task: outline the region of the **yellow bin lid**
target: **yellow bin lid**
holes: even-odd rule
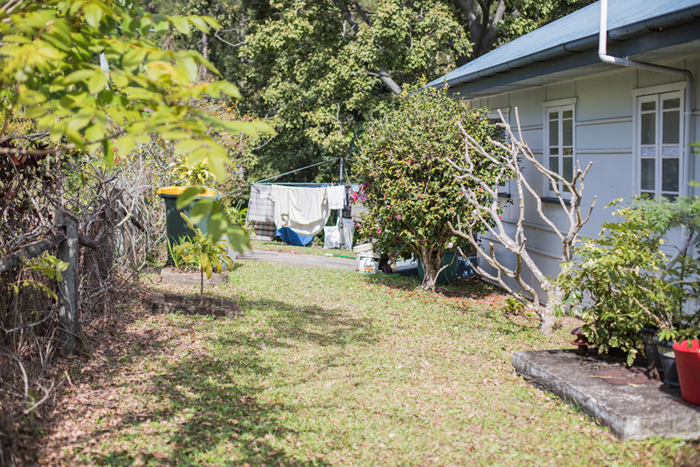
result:
[[[172,186],[158,189],[156,193],[160,195],[169,195],[178,196],[182,194],[189,186]],[[203,198],[217,198],[218,195],[216,191],[210,188],[204,187],[205,191],[197,196]]]

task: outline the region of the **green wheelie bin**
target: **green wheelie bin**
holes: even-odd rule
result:
[[[181,210],[177,210],[176,203],[178,196],[184,192],[188,187],[173,186],[159,189],[156,193],[164,199],[166,210],[166,226],[167,240],[171,246],[177,245],[182,237],[194,237],[194,232],[187,225],[185,221],[179,214],[183,213],[189,217],[194,202]],[[217,200],[221,197],[216,190],[209,188],[205,188],[205,192],[198,196],[195,200],[206,199],[213,199]],[[203,234],[208,234],[207,224],[208,218],[207,217],[194,226],[201,230]],[[172,265],[172,259],[170,256],[170,251],[168,251],[168,263]]]

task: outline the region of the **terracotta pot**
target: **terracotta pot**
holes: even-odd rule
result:
[[[688,347],[688,341],[682,341],[673,345],[676,358],[676,363],[681,390],[682,397],[686,402],[700,406],[700,342],[698,339],[691,341],[691,348]]]

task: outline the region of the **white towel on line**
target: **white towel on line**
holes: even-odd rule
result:
[[[344,186],[333,186],[327,188],[327,192],[328,198],[329,209],[343,209],[345,205],[346,197],[346,191]]]
[[[276,185],[272,187],[271,198],[275,202],[274,219],[275,224],[278,229],[285,227],[289,228],[297,234],[307,236],[314,236],[322,230],[328,219],[330,213],[327,196],[326,188],[289,187]]]

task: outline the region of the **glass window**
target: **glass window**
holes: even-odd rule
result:
[[[574,106],[571,105],[546,108],[546,114],[547,120],[545,140],[547,143],[545,149],[545,153],[548,158],[548,166],[551,171],[556,173],[563,177],[566,181],[571,182],[573,178],[575,163],[575,156],[574,143],[575,139]],[[557,188],[548,183],[548,196],[556,196],[556,191],[566,196],[569,191],[563,183],[559,182]]]
[[[643,96],[639,98],[637,110],[638,152],[640,158],[639,187],[643,197],[664,196],[674,200],[680,193],[681,165],[681,93],[677,91],[673,92]]]

